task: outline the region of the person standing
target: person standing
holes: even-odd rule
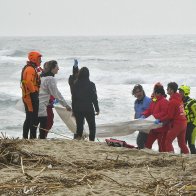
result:
[[[77,81],[79,72],[78,61],[77,59],[74,59],[74,63],[72,71],[72,75],[70,75],[68,81],[70,88],[71,95],[72,97],[73,86],[75,83]],[[75,132],[74,135],[73,139],[76,139],[77,138],[77,134]],[[85,123],[85,120],[84,121]]]
[[[196,154],[195,142],[196,136],[196,100],[189,97],[190,93],[190,87],[185,85],[181,85],[178,90],[179,90],[179,94],[181,95],[183,101],[186,114],[187,121],[186,138],[186,144],[188,141],[188,144],[191,154]]]
[[[39,68],[41,64],[41,59],[42,55],[38,52],[37,51],[33,51],[28,54],[28,59],[27,64],[23,67],[21,75],[21,79],[22,99],[25,107],[26,117],[23,126],[23,138],[28,140],[29,136],[29,130],[30,132],[30,139],[35,139],[36,137],[36,133],[38,122],[38,115],[39,99],[38,99],[40,83],[40,78],[38,73],[37,68]]]
[[[71,111],[71,108],[67,103],[59,91],[54,77],[58,72],[59,69],[57,61],[53,60],[48,62],[47,63],[47,71],[41,78],[41,82],[39,98],[40,103],[39,106],[39,111],[38,113],[40,125],[40,131],[39,129],[40,135],[40,139],[45,139],[46,137],[46,136],[45,132],[48,131],[47,128],[47,105],[48,107],[50,97],[52,96],[56,99],[57,99],[59,103],[63,106],[69,111]]]
[[[185,113],[182,99],[179,93],[177,93],[178,87],[177,83],[173,82],[169,82],[167,86],[167,94],[170,95],[168,110],[166,115],[157,119],[163,122],[169,120],[171,125],[171,127],[168,131],[165,140],[165,151],[168,152],[174,152],[174,149],[172,144],[175,138],[177,138],[178,144],[180,148],[182,153],[187,154],[189,153],[189,151],[185,141],[186,130],[187,122]]]
[[[158,82],[158,83],[155,84],[153,91],[152,97],[152,101],[150,104],[149,108],[142,113],[145,117],[152,115],[157,119],[160,119],[161,117],[166,115],[167,113],[169,103],[166,97],[165,91],[162,84]],[[156,140],[158,141],[159,151],[160,152],[164,152],[165,150],[165,138],[167,133],[168,127],[168,122],[162,122],[163,124],[163,126],[159,128],[151,130],[149,134],[148,135],[145,147],[151,149],[153,144],[155,141]],[[156,121],[155,120],[155,124],[157,124],[160,122]]]
[[[76,132],[76,139],[81,139],[82,135],[83,135],[84,123],[83,123],[85,118],[87,122],[88,123],[90,135],[89,133],[89,140],[94,142],[95,138],[96,130],[95,115],[99,115],[99,108],[97,96],[96,87],[94,83],[90,81],[89,76],[89,71],[87,67],[82,67],[79,72],[78,79],[73,86],[72,93],[72,103],[73,115],[75,116],[76,120],[77,129]]]
[[[132,96],[133,94],[136,98],[136,99],[134,103],[134,109],[135,113],[134,118],[137,119],[141,118],[142,116],[142,112],[143,112],[149,107],[151,100],[150,98],[146,96],[144,91],[142,85],[138,84],[136,84],[133,89],[132,92]],[[137,145],[139,149],[143,149],[145,147],[145,143],[147,139],[148,134],[143,132],[141,132],[139,131],[137,138]]]
[[[54,115],[53,110],[55,99],[53,96],[50,96],[49,102],[47,106],[47,123],[46,130],[49,130],[47,131],[45,131],[45,138],[47,138],[48,132],[51,129],[53,125],[54,121]],[[50,67],[48,67],[48,62],[45,62],[43,67],[42,72],[40,75],[40,77],[44,77],[46,73],[47,74],[49,71]]]

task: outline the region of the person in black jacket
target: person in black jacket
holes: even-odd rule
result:
[[[79,72],[78,61],[77,59],[74,59],[74,63],[72,73],[72,75],[70,75],[68,81],[70,88],[71,95],[72,95],[73,87],[74,83],[77,81]],[[77,138],[77,134],[74,134],[74,139],[76,139]]]
[[[89,133],[89,138],[90,142],[95,140],[96,128],[95,119],[95,115],[99,115],[99,108],[96,90],[96,87],[94,83],[90,81],[89,76],[89,71],[87,67],[82,67],[79,72],[78,79],[73,86],[72,93],[72,105],[73,115],[75,116],[76,120],[77,127],[76,134],[76,139],[81,139],[83,132],[84,127],[83,123],[85,118],[87,122],[88,123],[90,135]]]

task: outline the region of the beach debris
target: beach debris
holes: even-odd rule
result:
[[[118,191],[124,191],[133,192],[137,195],[153,195],[160,196],[165,195],[169,196],[186,195],[196,195],[196,185],[195,168],[196,160],[192,159],[191,164],[189,161],[189,157],[179,156],[168,156],[164,154],[150,155],[146,153],[146,159],[135,158],[137,157],[132,158],[132,154],[128,156],[127,151],[122,151],[124,154],[114,150],[107,152],[107,157],[104,152],[101,157],[93,159],[83,159],[69,156],[57,157],[44,153],[46,151],[37,151],[33,146],[41,141],[35,140],[27,140],[7,139],[0,139],[0,171],[5,170],[6,175],[8,178],[0,183],[0,195],[52,195],[60,190],[64,190],[66,188],[73,188],[79,186],[83,186],[88,190],[90,195],[97,194],[102,194],[95,188],[99,183],[96,181],[106,184],[118,187]],[[163,175],[163,177],[159,171],[165,168],[169,171],[167,176]],[[136,171],[137,177],[132,176],[134,170]],[[17,175],[8,175],[14,171]],[[175,168],[176,171],[171,171],[171,167]],[[138,176],[147,176],[143,179]],[[111,175],[115,173],[118,175]]]
[[[48,169],[52,169],[52,165],[50,163],[47,167]]]

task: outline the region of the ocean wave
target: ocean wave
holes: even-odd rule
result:
[[[2,49],[4,50],[0,50],[0,56],[16,57],[22,57],[26,56],[26,52],[24,51],[19,50],[15,50],[11,49],[12,50],[6,49]]]
[[[121,58],[116,58],[112,57],[108,58],[106,57],[102,57],[98,58],[94,57],[92,58],[86,58],[85,61],[90,61],[105,62],[125,62],[129,61],[129,59]]]
[[[15,105],[17,102],[17,100],[8,99],[6,100],[0,100],[0,106],[1,108],[4,107]]]
[[[131,79],[126,79],[124,82],[124,84],[144,84],[147,82],[145,80],[138,78],[132,78],[134,79],[129,80]]]
[[[9,54],[6,56],[17,57],[25,57],[27,55],[26,52],[19,50],[14,50]]]
[[[0,50],[0,56],[4,56],[8,54],[10,50],[9,50],[4,49]]]
[[[19,98],[16,96],[11,95],[7,94],[0,94],[0,105],[1,109],[3,107],[12,106],[10,105],[15,105],[17,102]]]
[[[10,130],[8,131],[15,130],[21,130],[21,125],[11,125],[13,126],[7,125],[9,126],[1,127],[1,130],[3,128],[5,130]]]
[[[18,57],[4,56],[0,56],[0,62],[3,63],[10,63],[10,62],[15,63],[22,62],[20,63],[26,62],[26,58],[24,57]]]
[[[163,72],[161,73],[157,71],[153,73],[149,73],[149,72],[144,74],[144,73],[142,70],[141,73],[137,72],[131,72],[127,73],[124,71],[119,71],[119,73],[117,72],[100,72],[100,74],[94,75],[93,74],[92,81],[95,81],[96,83],[107,84],[122,84],[126,85],[137,84],[154,84],[158,82],[160,82],[166,85],[170,82],[175,81],[178,85],[186,84],[190,86],[196,86],[195,81],[196,81],[196,77],[195,74],[189,74],[191,73],[184,74],[186,73],[178,74],[174,75],[173,73],[165,73]]]
[[[56,57],[57,60],[64,60],[71,61],[71,60],[73,61],[74,59],[78,59],[79,63],[82,62],[82,63],[85,62],[94,62],[92,61],[97,62],[126,62],[130,60],[129,58],[125,58],[121,57],[117,58],[113,56],[110,57],[106,56],[108,57],[101,56],[103,57],[91,56],[79,56],[79,58],[71,56],[67,57]]]
[[[25,62],[26,58],[25,55],[26,55],[23,51],[17,50],[0,50],[0,62],[2,63],[13,62],[11,63]]]

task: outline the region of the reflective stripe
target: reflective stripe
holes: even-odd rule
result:
[[[30,94],[30,90],[28,93],[27,90],[27,89],[25,85],[23,84],[21,85],[22,93],[23,97],[25,97],[25,96]]]
[[[192,132],[191,137],[191,144],[195,145],[196,133],[196,127],[195,127]]]
[[[188,100],[185,104],[185,110],[188,123],[189,122],[194,122],[196,117],[193,112],[191,108],[192,105],[195,104],[196,104],[196,100],[192,99],[188,99]]]

